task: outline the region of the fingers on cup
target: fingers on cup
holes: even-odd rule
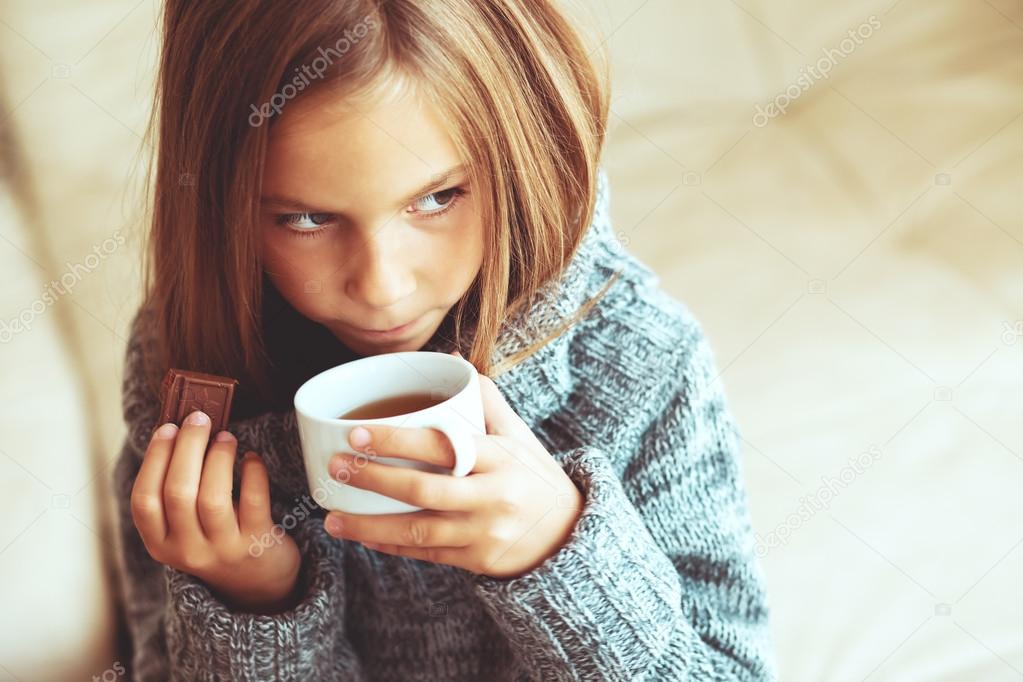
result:
[[[344,536],[355,542],[380,546],[441,547],[461,548],[470,544],[474,535],[473,529],[467,517],[442,514],[431,511],[421,511],[413,513],[389,515],[383,520],[369,518],[365,519],[356,514],[344,517],[332,513],[333,518],[341,520]]]
[[[200,521],[207,537],[214,542],[227,541],[239,535],[238,519],[232,497],[233,487],[233,470],[237,447],[237,441],[228,431],[221,431],[210,447],[204,462],[197,500]]]
[[[464,511],[481,506],[479,481],[466,478],[421,471],[413,468],[399,467],[378,463],[369,463],[360,469],[358,476],[352,478],[350,483],[359,488],[372,491],[426,509],[444,511]]]
[[[356,448],[359,450],[381,456],[408,457],[444,468],[452,468],[455,462],[454,450],[448,437],[440,430],[433,428],[417,428],[382,426],[364,427],[370,432],[372,439],[369,445]]]

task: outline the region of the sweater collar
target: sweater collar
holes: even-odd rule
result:
[[[511,316],[501,325],[491,358],[491,365],[495,366],[549,333],[563,321],[572,318],[583,304],[599,290],[613,271],[613,259],[621,256],[621,247],[612,230],[609,214],[609,189],[606,175],[602,167],[597,174],[597,196],[593,218],[573,256],[558,278],[551,280],[541,288],[532,305]],[[579,326],[578,322],[517,364],[492,377],[509,403],[527,423],[535,424],[556,411],[564,402],[573,387],[569,350]],[[437,334],[421,350],[428,351],[450,352],[456,348],[447,335]]]

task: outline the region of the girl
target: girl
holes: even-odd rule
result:
[[[767,679],[773,675],[763,577],[757,564],[739,460],[739,435],[716,376],[714,353],[688,309],[661,291],[654,273],[619,247],[608,218],[608,182],[599,164],[608,112],[607,80],[557,5],[523,0],[311,0],[284,2],[167,0],[158,83],[155,195],[142,305],[132,324],[122,391],[128,435],[116,467],[126,605],[136,679],[596,680]],[[291,401],[299,384],[324,369],[362,356],[408,350],[460,352],[480,370],[488,434],[476,438],[478,463],[469,477],[454,478],[337,456],[326,475],[424,507],[416,513],[372,516],[327,513],[310,500]],[[157,424],[159,381],[169,366],[233,376],[241,381],[229,429],[212,435],[207,415],[196,411],[181,426]],[[374,427],[352,433],[353,448],[451,466],[447,444],[434,430]]]

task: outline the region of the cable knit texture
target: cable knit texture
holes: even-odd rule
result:
[[[504,323],[494,354],[494,362],[525,346],[552,321],[570,315],[618,270],[622,275],[583,320],[528,359],[494,378],[498,388],[584,495],[585,507],[568,541],[541,565],[516,579],[498,579],[450,566],[379,553],[326,534],[321,510],[309,495],[293,410],[270,411],[230,422],[241,452],[251,448],[261,454],[270,471],[273,519],[293,535],[302,553],[304,596],[293,610],[273,616],[234,612],[217,600],[199,579],[151,560],[135,528],[128,505],[131,490],[160,408],[145,388],[141,367],[150,328],[141,309],[132,322],[123,383],[123,412],[129,431],[114,472],[121,529],[121,575],[133,648],[134,677],[139,680],[690,680],[761,680],[774,678],[764,579],[756,558],[741,468],[739,431],[729,410],[709,342],[687,307],[660,290],[655,274],[621,247],[609,220],[607,177],[600,171],[595,217],[573,259],[530,308]],[[450,351],[454,346],[438,333],[422,350]]]

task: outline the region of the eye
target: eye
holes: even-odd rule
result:
[[[290,227],[313,228],[319,227],[328,222],[332,214],[326,213],[313,213],[306,212],[300,213],[280,214],[277,218],[278,224],[286,225]],[[305,222],[303,226],[296,223]]]
[[[445,213],[458,203],[459,199],[466,194],[466,189],[459,187],[455,187],[432,193],[418,199],[411,205],[413,213],[418,214],[422,217],[435,217]]]
[[[322,232],[322,226],[329,223],[334,214],[326,213],[316,213],[305,212],[301,213],[278,214],[275,219],[276,224],[286,228],[297,236],[306,237],[315,236]]]
[[[286,230],[289,235],[300,237],[316,237],[326,232],[325,227],[332,223],[336,218],[336,214],[311,212],[277,214],[273,217],[275,224]],[[411,213],[420,218],[433,218],[441,216],[451,210],[468,191],[462,187],[453,187],[426,195],[413,202],[409,208]]]

